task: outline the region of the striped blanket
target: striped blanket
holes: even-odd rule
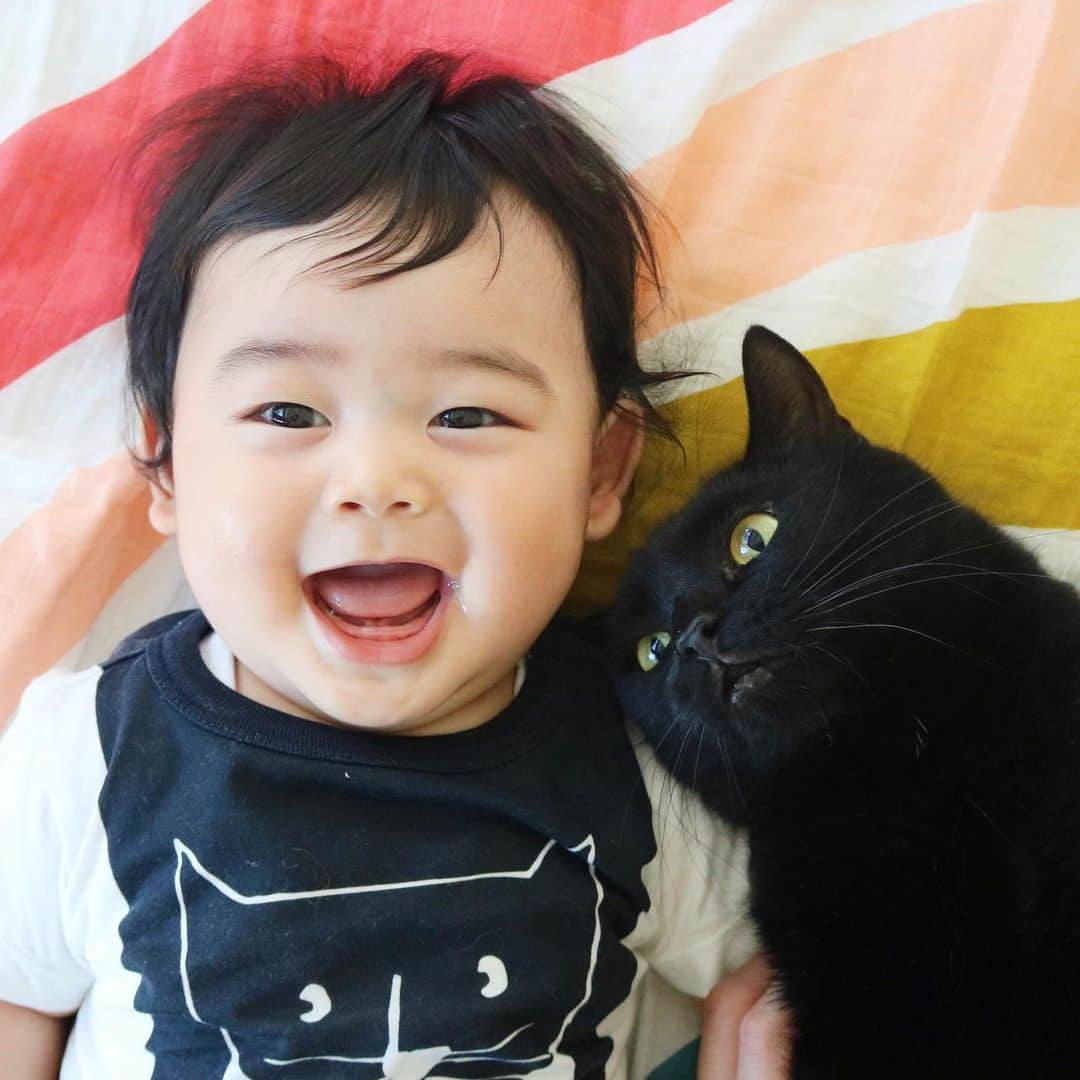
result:
[[[568,607],[583,612],[609,599],[628,552],[657,521],[682,505],[703,474],[739,456],[745,435],[738,346],[747,325],[764,322],[810,354],[844,413],[871,438],[905,451],[938,474],[954,493],[1031,540],[1051,569],[1080,581],[1080,64],[1080,5],[1068,0],[494,0],[154,0],[45,0],[0,8],[0,452],[0,719],[9,715],[30,678],[52,667],[76,669],[102,660],[122,636],[160,614],[194,605],[173,545],[149,529],[146,493],[124,451],[122,311],[138,248],[129,226],[133,192],[117,181],[116,164],[149,116],[182,94],[224,77],[251,55],[324,48],[395,54],[421,46],[471,50],[565,93],[594,119],[598,136],[647,189],[668,220],[659,236],[668,288],[663,297],[643,296],[642,350],[648,364],[706,369],[709,377],[680,382],[664,405],[688,450],[687,464],[660,442],[648,446],[627,518],[614,537],[590,549]],[[651,1063],[677,1042],[675,1030],[659,1035],[641,1061]]]

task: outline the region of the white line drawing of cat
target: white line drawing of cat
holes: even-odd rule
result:
[[[438,1067],[468,1064],[468,1076],[494,1080],[527,1075],[535,1080],[574,1077],[574,1061],[559,1049],[569,1024],[591,995],[600,939],[599,911],[604,895],[595,867],[595,841],[590,834],[578,846],[563,850],[551,839],[525,869],[314,890],[246,895],[206,868],[190,846],[174,837],[176,860],[174,883],[180,914],[179,972],[188,1011],[193,1020],[218,1027],[231,1058],[222,1080],[253,1080],[249,1069],[258,1068],[258,1076],[287,1076],[290,1067],[333,1062],[334,1074],[397,1080],[461,1080],[462,1073],[451,1068],[444,1078]],[[203,973],[205,985],[217,999],[216,1016],[206,1016],[191,963],[193,927],[201,918],[216,929],[224,926],[249,941],[263,934],[272,940],[284,921],[291,936],[294,925],[323,927],[328,906],[341,916],[344,903],[356,923],[370,903],[399,906],[410,893],[434,913],[428,936],[439,942],[439,920],[457,919],[483,901],[527,912],[531,898],[526,892],[541,882],[547,891],[576,898],[567,933],[583,967],[579,996],[570,1003],[556,1032],[541,1032],[532,1020],[507,1026],[493,1039],[463,1047],[452,1045],[473,1023],[469,1000],[460,1001],[462,1018],[429,1040],[416,1041],[415,1034],[426,1018],[415,1015],[444,986],[440,964],[455,969],[445,983],[457,1009],[463,978],[475,1000],[495,1002],[532,981],[531,994],[549,998],[567,980],[555,977],[566,964],[552,962],[550,977],[545,979],[543,950],[525,938],[519,943],[502,934],[502,950],[492,950],[489,940],[478,959],[469,957],[469,977],[456,961],[461,950],[421,949],[423,971],[412,981],[407,970],[390,970],[396,958],[379,955],[368,965],[369,955],[335,953],[328,970],[338,974],[352,962],[364,968],[367,1016],[379,1001],[386,1042],[352,1054],[335,1045],[292,1057],[265,1053],[235,1025],[220,1025],[222,976],[211,961]],[[324,976],[319,982],[306,977],[300,990],[288,992],[290,1016],[256,1020],[260,1037],[294,1038],[313,1050],[311,1033],[332,1016],[340,1025],[346,1018],[338,1007],[343,982],[356,1001],[356,986],[342,978],[334,988]],[[274,913],[269,931],[246,929],[247,913]],[[414,1033],[413,1045],[402,1046],[402,1028],[408,1024]],[[503,1016],[497,1012],[484,1020],[486,1032]],[[201,948],[209,954],[218,939],[203,940]],[[515,892],[491,898],[491,891],[511,888]],[[481,926],[477,942],[492,936]],[[406,1002],[411,983],[417,992]],[[388,965],[380,982],[380,963]],[[570,853],[573,863],[559,858]],[[273,1002],[276,1013],[283,998]]]

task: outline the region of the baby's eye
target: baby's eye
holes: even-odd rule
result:
[[[281,403],[266,404],[252,415],[261,418],[269,416],[268,423],[274,426],[280,426],[290,428],[298,428],[328,425],[329,421],[318,411],[308,406],[294,403]],[[304,423],[309,417],[318,417],[327,423]]]
[[[490,426],[496,426],[506,423],[506,419],[499,414],[481,407],[456,407],[444,411],[436,416],[436,422],[442,427],[452,429],[467,429]]]

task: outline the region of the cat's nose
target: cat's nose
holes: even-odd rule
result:
[[[675,648],[680,655],[688,658],[696,657],[714,662],[718,656],[717,632],[719,627],[719,618],[711,613],[700,613],[694,617],[685,629],[675,638]]]
[[[767,662],[774,662],[786,655],[786,649],[782,646],[757,643],[742,647],[725,647],[720,640],[720,617],[706,611],[695,616],[684,630],[675,637],[674,646],[679,655],[687,659],[701,659],[718,666],[726,668],[734,678]]]

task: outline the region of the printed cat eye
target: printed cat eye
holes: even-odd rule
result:
[[[305,1012],[300,1014],[299,1018],[306,1023],[317,1023],[330,1013],[332,1008],[331,1000],[325,988],[319,984],[313,983],[305,986],[298,996],[303,1001],[309,1005],[309,1009]]]
[[[760,555],[771,540],[776,531],[778,524],[777,518],[771,514],[763,512],[756,512],[745,516],[739,520],[732,532],[729,544],[731,555],[737,565],[744,566]]]
[[[671,640],[671,634],[662,631],[643,636],[639,641],[637,647],[637,659],[640,666],[646,672],[651,670],[658,665]]]
[[[505,964],[499,957],[492,955],[485,955],[479,962],[477,968],[478,973],[485,976],[487,980],[480,992],[484,998],[491,998],[499,996],[508,988],[508,975]]]

